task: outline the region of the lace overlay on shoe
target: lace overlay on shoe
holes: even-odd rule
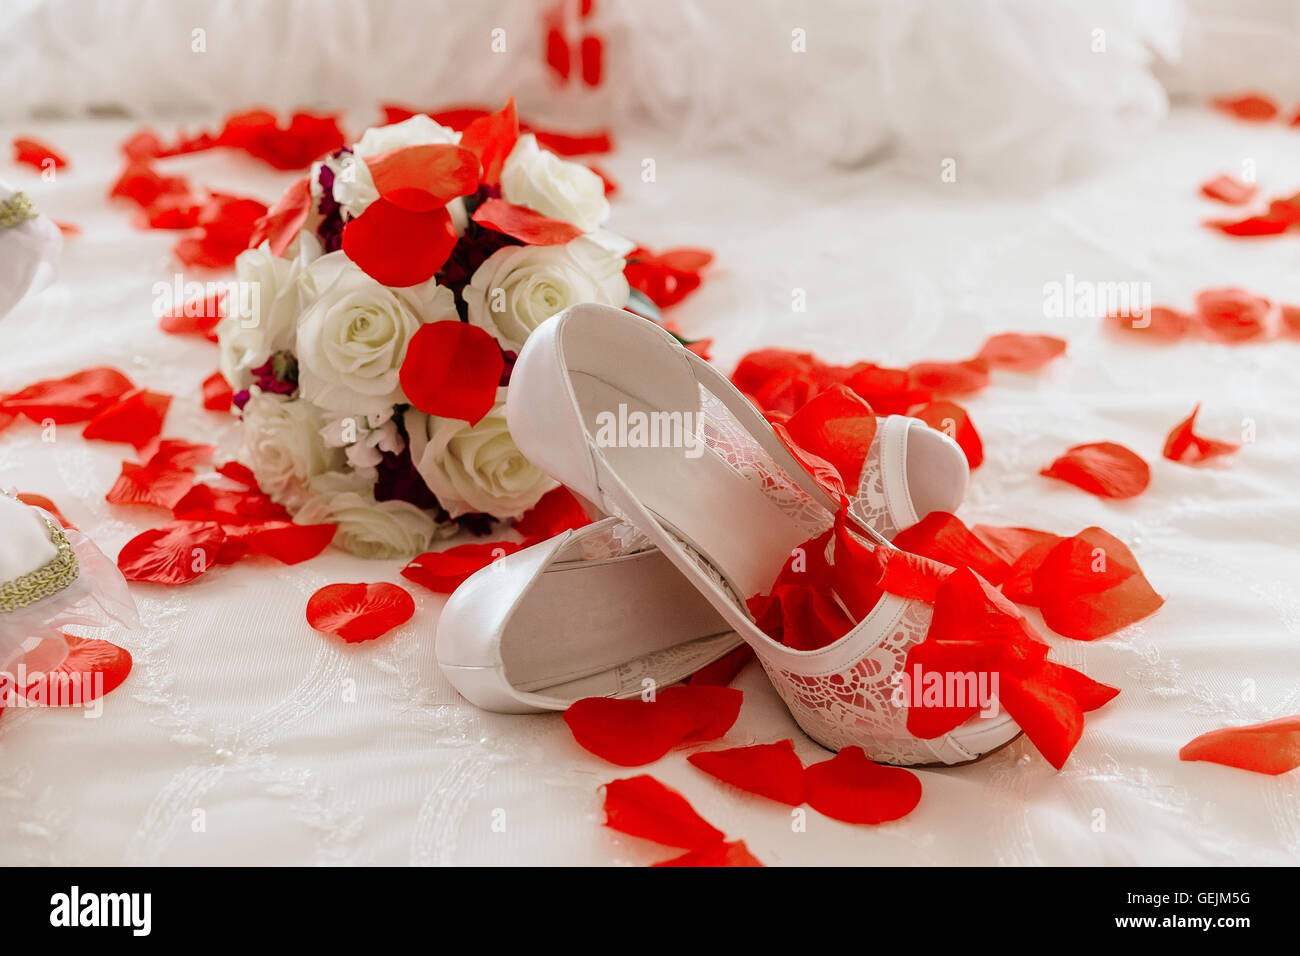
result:
[[[726,631],[719,634],[672,646],[619,665],[615,671],[618,687],[613,696],[623,697],[640,693],[650,686],[666,686],[684,678],[711,663],[740,644],[742,639],[732,631]]]
[[[653,550],[654,546],[646,536],[630,523],[620,520],[607,523],[606,527],[598,527],[588,531],[580,530],[573,540],[564,545],[554,558],[553,562],[596,561],[627,556]]]
[[[936,754],[930,743],[913,737],[906,729],[907,708],[894,704],[893,695],[900,682],[909,648],[924,639],[930,624],[932,607],[920,601],[907,601],[902,612],[880,641],[855,662],[831,674],[813,675],[796,673],[759,654],[761,664],[798,723],[814,740],[833,750],[860,745],[873,760],[901,764],[927,762]]]
[[[884,486],[885,474],[881,462],[883,428],[878,426],[864,463],[862,479],[856,494],[851,499],[851,508],[858,520],[891,540],[900,530],[893,517]],[[884,419],[878,419],[878,425],[883,424]]]
[[[723,402],[701,385],[701,436],[707,448],[747,481],[758,486],[771,501],[806,531],[809,538],[819,535],[831,526],[832,518],[825,508],[790,478],[788,474],[735,418]]]

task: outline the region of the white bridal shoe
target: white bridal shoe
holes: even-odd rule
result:
[[[722,375],[652,323],[613,308],[582,304],[546,322],[531,334],[513,372],[507,411],[515,439],[530,460],[615,517],[502,559],[472,577],[450,598],[438,627],[438,660],[459,690],[480,706],[513,712],[561,708],[581,696],[637,694],[648,677],[661,685],[682,678],[746,640],[805,732],[828,748],[861,745],[873,759],[904,764],[966,762],[1011,740],[1020,730],[1006,715],[975,719],[941,738],[923,741],[906,732],[907,709],[891,701],[908,649],[927,634],[932,605],[887,594],[844,638],[813,652],[778,645],[752,623],[743,600],[768,590],[793,549],[831,526],[835,506],[780,441],[761,414]],[[890,533],[933,510],[954,510],[965,489],[966,463],[954,443],[923,425],[895,416],[881,422],[853,508],[858,517]],[[610,441],[610,421],[631,422],[673,413],[703,442],[683,440],[678,447],[641,447],[645,442]]]

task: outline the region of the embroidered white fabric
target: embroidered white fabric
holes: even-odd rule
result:
[[[995,373],[993,387],[965,401],[987,450],[960,515],[969,522],[1032,525],[1067,534],[1098,523],[1128,542],[1168,605],[1154,618],[1088,645],[1047,635],[1059,659],[1124,692],[1088,719],[1083,739],[1061,773],[1054,772],[1023,738],[978,764],[920,772],[925,795],[911,816],[883,827],[850,827],[809,812],[807,832],[792,833],[788,809],[716,784],[675,752],[647,768],[767,864],[859,863],[1294,863],[1300,855],[1300,787],[1294,774],[1273,778],[1176,758],[1179,747],[1205,730],[1300,712],[1300,594],[1296,589],[1300,504],[1294,492],[1300,421],[1294,378],[1300,342],[1231,347],[1193,342],[1164,348],[1117,342],[1073,306],[1050,315],[1043,302],[1047,283],[1149,281],[1155,300],[1185,307],[1203,286],[1241,284],[1280,301],[1300,302],[1294,238],[1233,242],[1199,226],[1218,212],[1195,187],[1238,155],[1252,157],[1269,195],[1300,189],[1300,131],[1248,126],[1202,112],[1176,110],[1131,162],[1032,199],[988,197],[959,182],[927,187],[891,165],[810,179],[733,156],[713,157],[663,147],[659,137],[628,131],[617,154],[600,161],[623,186],[615,202],[617,228],[653,246],[702,245],[718,253],[712,276],[673,315],[689,336],[713,336],[718,365],[729,370],[744,351],[771,344],[890,364],[971,355],[988,333],[1012,329],[1064,335],[1070,354],[1036,376]],[[309,630],[302,609],[314,589],[335,581],[401,580],[398,562],[368,562],[333,551],[295,569],[255,560],[216,569],[185,587],[133,586],[143,629],[112,635],[134,655],[132,676],[105,700],[102,715],[11,707],[0,718],[0,863],[118,864],[347,863],[650,863],[674,852],[602,828],[598,785],[627,773],[577,749],[560,717],[486,715],[460,699],[436,669],[432,637],[442,599],[411,585],[418,611],[412,622],[376,642],[349,647]],[[7,174],[53,217],[84,229],[67,242],[61,279],[0,322],[0,391],[96,364],[115,364],[140,384],[175,395],[165,434],[238,447],[233,422],[201,408],[198,385],[217,365],[211,344],[161,334],[150,309],[173,274],[170,233],[134,231],[128,211],[105,203],[131,123],[90,121],[0,126],[0,140],[34,132],[68,153],[72,163],[51,184],[22,169]],[[104,503],[127,448],[81,439],[77,425],[46,432],[20,421],[0,435],[0,485],[46,494],[109,555],[164,515]],[[1132,502],[1105,502],[1037,473],[1069,444],[1106,439],[1123,442],[1152,463],[1152,487]],[[714,748],[790,739],[806,763],[828,755],[802,733],[757,665],[737,678],[746,698],[739,721]],[[227,154],[186,156],[163,165],[225,190],[272,200],[291,179]],[[1203,433],[1252,439],[1230,463],[1195,470],[1160,458],[1163,436],[1201,400]],[[640,181],[644,156],[657,158],[658,182]]]

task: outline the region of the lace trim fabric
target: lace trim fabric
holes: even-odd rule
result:
[[[648,686],[667,686],[691,674],[717,659],[740,644],[742,639],[733,632],[727,631],[670,647],[635,659],[618,666],[615,672],[618,686],[615,696],[625,696],[641,692]]]
[[[896,524],[889,506],[885,488],[885,476],[881,461],[883,429],[878,426],[864,464],[862,480],[856,493],[851,500],[851,509],[858,519],[885,537],[891,539],[901,530]],[[884,419],[878,419],[878,424],[883,423]]]
[[[933,607],[918,601],[909,601],[895,624],[873,648],[846,668],[827,675],[796,674],[759,654],[759,658],[773,684],[800,726],[815,740],[834,751],[847,746],[861,746],[873,760],[905,764],[930,762],[936,754],[930,743],[912,736],[906,729],[907,708],[894,702],[910,647],[923,640],[929,628]]]

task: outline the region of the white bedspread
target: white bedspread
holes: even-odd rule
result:
[[[1300,129],[1252,127],[1196,111],[1178,111],[1127,162],[1029,201],[974,194],[966,187],[883,167],[811,177],[771,163],[685,155],[631,134],[604,164],[622,184],[612,227],[651,246],[706,245],[718,260],[703,289],[673,314],[688,333],[716,338],[716,360],[728,370],[746,349],[774,345],[809,349],[833,360],[874,359],[884,363],[969,356],[991,331],[1047,331],[1070,339],[1069,355],[1036,377],[997,373],[993,387],[966,402],[987,448],[961,516],[969,522],[1025,524],[1068,534],[1097,523],[1128,542],[1168,605],[1153,618],[1091,645],[1051,637],[1057,658],[1124,692],[1088,719],[1083,741],[1058,774],[1023,739],[979,764],[921,774],[925,795],[910,817],[882,827],[850,827],[809,812],[807,832],[792,832],[789,809],[731,790],[691,767],[680,750],[647,768],[767,864],[866,863],[1284,864],[1300,859],[1300,777],[1269,777],[1176,758],[1179,746],[1208,729],[1300,713],[1300,342],[1154,347],[1114,341],[1094,319],[1045,316],[1044,283],[1149,281],[1156,301],[1187,307],[1199,287],[1235,284],[1300,304],[1300,237],[1233,242],[1198,225],[1219,209],[1196,194],[1201,180],[1253,160],[1266,195],[1300,190]],[[601,827],[600,784],[635,772],[610,766],[578,748],[559,716],[509,717],[478,713],[437,672],[432,641],[441,599],[414,586],[418,615],[404,628],[356,648],[311,631],[302,613],[309,594],[330,581],[400,580],[400,562],[368,562],[333,551],[296,569],[251,559],[178,588],[134,586],[146,629],[111,636],[132,651],[135,669],[94,721],[77,712],[11,708],[0,720],[0,863],[643,864],[674,853]],[[153,283],[172,280],[171,233],[134,231],[128,210],[106,202],[129,123],[102,121],[0,127],[0,143],[30,132],[67,151],[72,165],[52,184],[17,166],[3,171],[54,217],[85,229],[68,243],[61,281],[0,322],[0,391],[95,364],[115,364],[140,384],[176,395],[164,434],[237,447],[234,422],[200,408],[199,382],[217,366],[214,346],[161,333],[151,313]],[[61,428],[54,443],[21,421],[0,437],[0,485],[48,495],[109,554],[164,515],[104,503],[128,447],[81,440],[78,425]],[[1118,440],[1152,463],[1152,487],[1132,502],[1106,502],[1036,473],[1068,445]],[[800,733],[755,665],[737,680],[746,697],[740,720],[717,748],[791,738],[807,763],[827,755]],[[1164,435],[1202,401],[1201,432],[1233,439],[1249,418],[1258,438],[1223,466],[1192,469],[1160,458]],[[214,153],[170,161],[199,181],[273,201],[288,180],[241,156]],[[639,181],[642,158],[656,159],[657,182]],[[807,311],[792,310],[796,289],[806,294]]]

